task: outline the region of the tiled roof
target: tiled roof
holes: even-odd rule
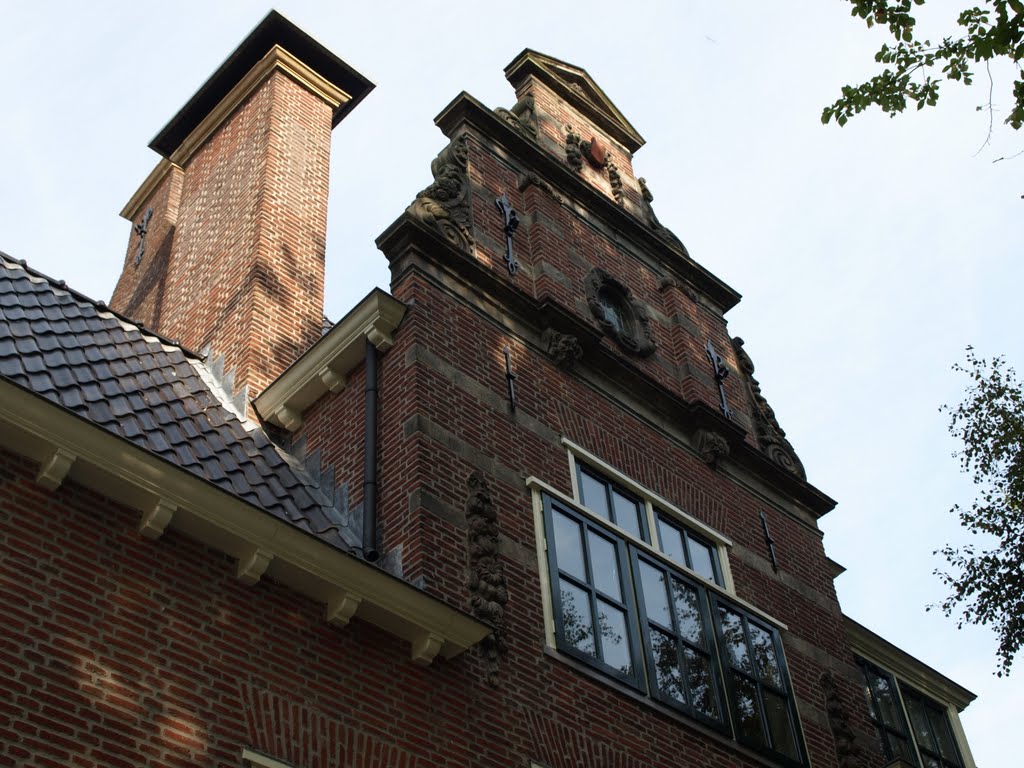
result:
[[[0,377],[32,392],[212,484],[345,550],[359,543],[359,521],[346,510],[344,494],[333,488],[328,473],[322,479],[307,472],[300,462],[276,446],[259,425],[240,416],[202,358],[124,318],[92,300],[0,253]]]

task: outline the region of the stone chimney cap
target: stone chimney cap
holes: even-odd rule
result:
[[[337,107],[333,115],[332,126],[336,126],[375,86],[371,82],[278,12],[273,9],[256,27],[150,143],[149,147],[168,159],[189,135],[260,60],[276,45],[282,48],[349,95],[350,99]]]

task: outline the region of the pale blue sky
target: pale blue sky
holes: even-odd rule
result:
[[[828,553],[850,570],[836,582],[845,612],[980,695],[962,717],[977,763],[992,768],[1019,762],[1016,734],[1024,692],[1024,668],[1008,680],[993,677],[995,638],[984,629],[956,630],[954,621],[923,609],[943,597],[932,550],[965,538],[947,509],[971,498],[972,487],[959,473],[939,404],[958,400],[965,382],[949,370],[971,343],[984,355],[1002,353],[1024,368],[1020,300],[1024,157],[992,163],[1024,147],[1024,137],[997,129],[993,146],[974,156],[987,131],[987,118],[974,110],[985,90],[946,87],[939,108],[891,119],[872,112],[842,128],[820,126],[820,109],[836,97],[840,85],[870,75],[881,33],[867,31],[840,0],[766,3],[432,2],[320,3],[281,0],[276,7],[379,85],[335,131],[329,225],[327,312],[335,320],[374,285],[388,286],[388,269],[372,241],[430,180],[429,162],[446,142],[431,120],[462,89],[493,107],[514,103],[501,69],[523,48],[531,47],[586,68],[649,143],[635,156],[635,170],[649,181],[658,217],[685,242],[693,257],[745,295],[729,316],[730,332],[744,338],[763,389],[806,467],[810,481],[840,502],[823,521]],[[96,298],[108,299],[120,270],[130,225],[116,215],[158,159],[146,144],[271,6],[247,2],[18,3],[0,2],[0,28],[7,30],[0,89],[5,105],[0,124],[0,249]],[[950,2],[932,16],[955,15]]]

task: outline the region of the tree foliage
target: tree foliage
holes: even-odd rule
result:
[[[833,118],[841,127],[852,116],[875,104],[891,116],[906,109],[908,102],[915,102],[918,109],[937,104],[942,80],[958,81],[970,85],[975,78],[974,66],[982,62],[987,66],[994,59],[1009,59],[1015,66],[1011,108],[1005,123],[1018,130],[1024,123],[1024,69],[1020,66],[1024,56],[1024,0],[988,0],[980,6],[962,10],[957,20],[962,34],[943,38],[938,44],[915,38],[916,21],[911,12],[914,5],[922,6],[926,0],[849,0],[853,7],[852,14],[865,20],[868,26],[887,26],[895,41],[891,44],[884,44],[875,56],[875,61],[885,65],[884,71],[858,86],[843,86],[841,98],[823,110],[822,122],[827,124]],[[990,89],[987,109],[992,110],[992,93]]]
[[[950,415],[950,433],[963,443],[963,450],[957,453],[963,472],[970,474],[978,490],[978,496],[968,508],[957,505],[951,510],[970,533],[981,537],[982,542],[957,548],[949,546],[939,550],[951,567],[951,572],[935,571],[952,593],[939,605],[946,615],[958,614],[958,628],[965,623],[993,626],[999,638],[997,654],[999,676],[1009,673],[1015,655],[1024,644],[1024,460],[1024,393],[1013,369],[1000,356],[988,361],[979,357],[968,347],[966,365],[953,365],[954,370],[967,374],[972,379],[963,401],[954,408],[942,406]]]

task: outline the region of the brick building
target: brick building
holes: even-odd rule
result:
[[[463,92],[435,120],[450,142],[430,165],[434,180],[376,241],[393,272],[390,293],[374,290],[333,326],[322,318],[330,132],[372,88],[368,80],[279,15],[270,14],[150,144],[163,157],[121,213],[133,224],[123,270],[108,308],[4,255],[0,264],[0,765],[23,766],[610,766],[974,766],[957,716],[973,694],[843,616],[831,581],[842,569],[825,555],[817,521],[835,503],[811,484],[759,386],[749,352],[727,332],[725,315],[740,295],[697,263],[654,213],[651,192],[630,164],[644,140],[583,69],[527,49],[506,68],[515,105],[493,111]]]

